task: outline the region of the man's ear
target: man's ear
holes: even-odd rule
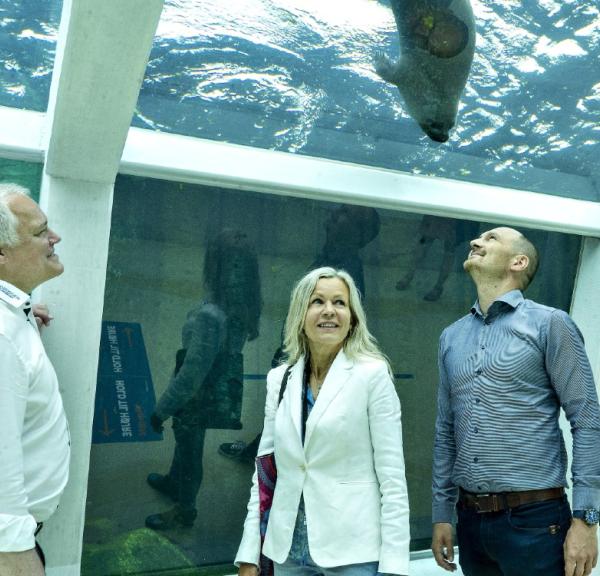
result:
[[[519,254],[514,257],[510,268],[512,271],[519,272],[524,271],[529,265],[529,257],[523,254]]]

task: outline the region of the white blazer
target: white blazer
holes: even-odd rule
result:
[[[317,565],[327,567],[377,561],[381,573],[408,574],[409,556],[409,509],[403,456],[400,403],[385,362],[375,359],[352,361],[340,350],[330,369],[307,421],[304,447],[301,439],[304,357],[291,370],[286,391],[278,409],[279,392],[286,365],[272,370],[268,373],[264,428],[258,454],[275,453],[278,477],[262,553],[278,563],[283,563],[289,555],[301,495],[304,494],[305,509],[310,555]],[[258,485],[255,472],[242,540],[234,563],[258,564],[260,549]]]

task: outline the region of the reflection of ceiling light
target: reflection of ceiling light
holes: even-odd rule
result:
[[[545,68],[539,65],[537,61],[533,57],[527,56],[522,58],[515,62],[515,68],[524,73],[531,73],[535,72],[540,73],[545,73]]]
[[[373,0],[344,0],[342,10],[337,2],[318,0],[237,0],[233,3],[225,3],[220,0],[188,0],[184,3],[171,0],[166,2],[157,32],[158,37],[170,38],[197,37],[200,29],[219,29],[221,34],[239,35],[240,30],[253,30],[270,37],[289,31],[296,24],[304,28],[307,24],[313,30],[321,28],[329,33],[336,29],[344,32],[350,38],[356,33],[369,34],[396,30],[394,18],[390,7]],[[195,25],[190,25],[192,19]],[[217,20],[215,14],[220,15]]]
[[[534,55],[543,55],[548,57],[552,60],[557,60],[565,56],[584,56],[588,54],[574,39],[567,39],[557,43],[553,42],[546,36],[541,36],[536,44],[534,51]]]
[[[18,96],[21,97],[25,95],[26,91],[26,89],[24,85],[20,84],[18,85],[10,86],[6,86],[4,87],[4,91],[14,96]]]
[[[20,32],[17,37],[22,38],[33,38],[37,40],[52,42],[56,42],[56,31],[52,34],[43,34],[35,32],[30,29],[26,29]]]
[[[600,32],[600,20],[596,20],[589,25],[574,32],[574,36],[592,36],[596,33]]]

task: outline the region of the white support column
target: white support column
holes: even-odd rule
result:
[[[56,320],[44,336],[45,345],[57,371],[71,432],[72,457],[69,482],[58,511],[46,524],[40,538],[47,553],[47,576],[78,576],[80,569],[92,426],[114,182],[164,0],[64,0],[48,116],[48,144],[41,196],[41,205],[48,215],[50,224],[64,239],[57,249],[65,266],[65,274],[40,288],[35,299],[49,303]]]
[[[64,0],[49,109],[51,129],[46,159],[46,173],[55,176],[98,182],[112,182],[117,172],[125,142],[164,0]]]
[[[598,304],[598,286],[600,282],[600,240],[596,238],[584,238],[574,292],[571,310],[571,315],[583,334],[585,340],[587,353],[590,361],[596,384],[596,389],[600,397],[600,308]],[[569,424],[563,414],[561,421],[567,445],[568,454],[572,457],[572,441]],[[592,576],[600,576],[600,564],[592,572]]]
[[[55,319],[44,335],[45,346],[58,374],[61,392],[70,427],[72,454],[70,468],[70,478],[58,510],[46,524],[40,538],[48,560],[47,576],[79,576],[87,484],[99,343],[109,238],[113,185],[44,177],[42,204],[49,217],[51,227],[61,235],[63,240],[56,249],[66,267],[62,276],[41,287],[35,298],[48,304]]]

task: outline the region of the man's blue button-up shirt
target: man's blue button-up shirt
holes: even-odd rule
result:
[[[600,409],[591,369],[578,328],[565,312],[524,299],[519,290],[507,293],[495,301],[484,316],[477,302],[470,313],[445,329],[440,338],[439,353],[440,375],[433,469],[433,522],[451,522],[459,488],[476,493],[516,491],[566,486],[567,454],[558,421],[560,406],[564,409],[573,433],[573,509],[600,508]]]

